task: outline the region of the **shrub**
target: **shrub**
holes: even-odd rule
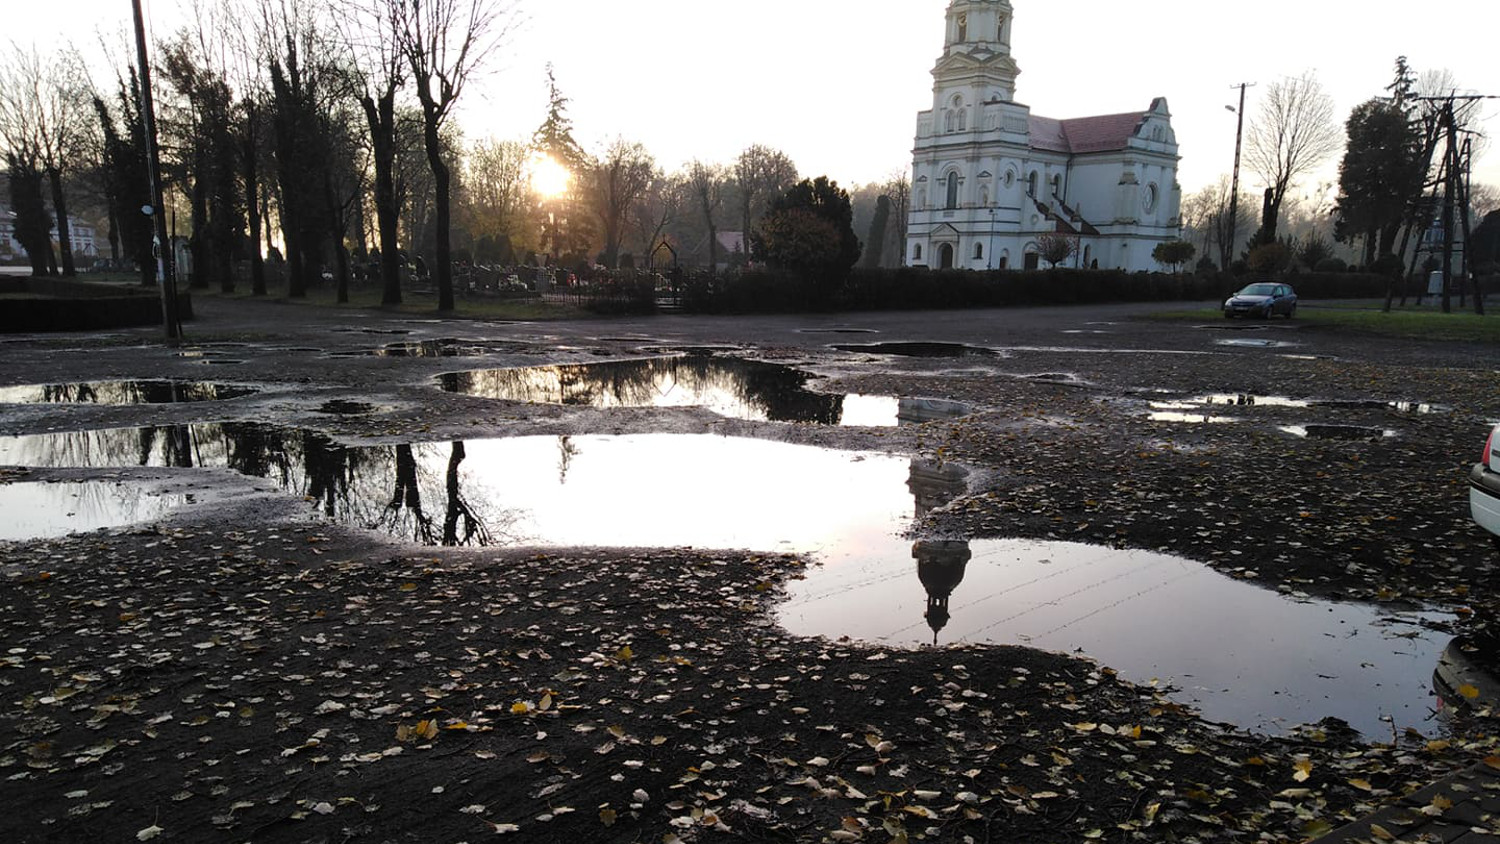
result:
[[[1293,258],[1292,251],[1282,243],[1270,243],[1255,247],[1249,252],[1246,261],[1248,269],[1253,273],[1270,275],[1285,271],[1291,264]]]
[[[1343,259],[1335,257],[1327,257],[1320,261],[1312,268],[1315,272],[1322,273],[1340,273],[1349,270],[1348,264]]]
[[[1381,256],[1372,263],[1368,269],[1370,273],[1387,276],[1400,276],[1405,271],[1404,263],[1400,257],[1388,254]]]

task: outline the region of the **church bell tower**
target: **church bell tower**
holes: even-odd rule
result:
[[[1020,70],[1011,56],[1011,39],[1013,8],[1009,0],[952,0],[948,9],[944,52],[933,72],[938,93],[952,89],[956,83],[978,89],[989,99],[1008,102],[1013,100],[1016,80]]]

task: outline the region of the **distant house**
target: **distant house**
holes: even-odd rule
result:
[[[90,260],[99,256],[99,246],[96,226],[76,216],[69,220],[72,252],[76,260],[82,262],[86,259]],[[7,261],[25,258],[25,252],[21,245],[14,237],[14,227],[15,216],[6,202],[0,202],[0,261]],[[53,245],[57,247],[56,233],[54,230]],[[0,183],[4,180],[3,174],[0,174]]]

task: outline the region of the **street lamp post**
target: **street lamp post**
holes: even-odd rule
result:
[[[1228,245],[1221,244],[1221,262],[1226,265],[1220,269],[1229,270],[1227,265],[1232,259],[1235,240],[1237,236],[1237,216],[1245,102],[1246,90],[1251,83],[1241,83],[1237,86],[1240,92],[1238,108],[1227,106],[1225,108],[1237,114],[1237,132],[1230,202],[1230,217],[1227,235]]]
[[[992,207],[988,209],[991,222],[989,233],[989,242],[987,254],[987,270],[993,270],[994,266],[993,254],[996,223],[996,209]]]
[[[182,334],[177,302],[172,244],[168,237],[166,216],[164,212],[163,190],[160,179],[160,165],[147,44],[140,0],[132,0],[142,103],[142,117],[144,140],[148,157],[147,172],[151,204],[141,210],[153,218],[155,236],[158,242],[159,278],[166,341],[175,345]]]

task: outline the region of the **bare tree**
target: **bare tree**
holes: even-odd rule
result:
[[[387,0],[344,0],[341,10],[342,39],[350,52],[358,99],[365,118],[374,173],[373,186],[383,305],[401,304],[399,244],[398,245],[400,206],[395,183],[395,165],[397,153],[397,127],[396,96],[404,83],[408,62],[402,50],[403,22],[398,5]]]
[[[1045,234],[1038,238],[1038,253],[1042,259],[1048,261],[1052,268],[1056,268],[1058,264],[1066,260],[1077,252],[1077,238],[1059,234]]]
[[[44,57],[34,45],[28,50],[14,44],[0,62],[0,141],[8,152],[26,155],[33,151],[50,186],[63,276],[76,275],[67,203],[63,185],[64,173],[82,159],[88,132],[87,122],[92,115],[90,94],[79,56],[70,48]]]
[[[399,42],[411,72],[423,117],[424,143],[435,189],[436,243],[435,254],[440,312],[454,309],[451,251],[451,171],[444,157],[442,130],[466,84],[507,37],[514,18],[509,0],[389,0],[399,12]]]
[[[657,171],[654,158],[642,144],[616,139],[597,160],[590,163],[587,172],[589,201],[604,230],[605,243],[604,264],[611,269],[617,266],[622,233],[629,210],[649,190]]]
[[[687,178],[680,173],[668,174],[658,172],[647,190],[632,207],[631,216],[634,231],[643,256],[649,261],[654,257],[653,252],[663,240],[665,233],[679,221],[689,202]]]
[[[508,240],[513,246],[528,227],[530,212],[534,204],[527,172],[530,150],[522,142],[491,139],[474,143],[470,148],[464,162],[467,225],[475,235]]]
[[[767,146],[755,144],[742,151],[732,167],[733,177],[738,189],[743,235],[747,243],[754,224],[772,200],[778,197],[799,180],[799,174],[796,165],[785,153]]]
[[[1222,174],[1217,182],[1206,186],[1183,200],[1182,211],[1184,238],[1190,242],[1202,242],[1202,253],[1206,256],[1217,253],[1220,269],[1227,269],[1235,257],[1236,248],[1246,236],[1253,209],[1245,196],[1240,195],[1238,212],[1231,214],[1231,178]],[[1228,231],[1232,220],[1235,231]]]
[[[889,176],[882,187],[883,194],[890,197],[892,222],[889,228],[891,240],[894,250],[890,253],[903,257],[894,265],[901,266],[906,262],[904,256],[908,231],[912,192],[910,176],[906,171],[898,171]]]
[[[1247,164],[1267,186],[1266,212],[1257,241],[1261,243],[1274,243],[1281,206],[1294,183],[1314,170],[1340,150],[1343,138],[1340,123],[1335,119],[1332,99],[1324,93],[1313,73],[1309,72],[1299,77],[1282,79],[1268,86],[1257,115],[1250,128],[1246,154]]]
[[[720,165],[706,163],[695,159],[688,165],[687,183],[694,202],[704,221],[707,232],[708,266],[711,272],[717,270],[717,228],[715,215],[722,205],[728,180],[725,168]]]

